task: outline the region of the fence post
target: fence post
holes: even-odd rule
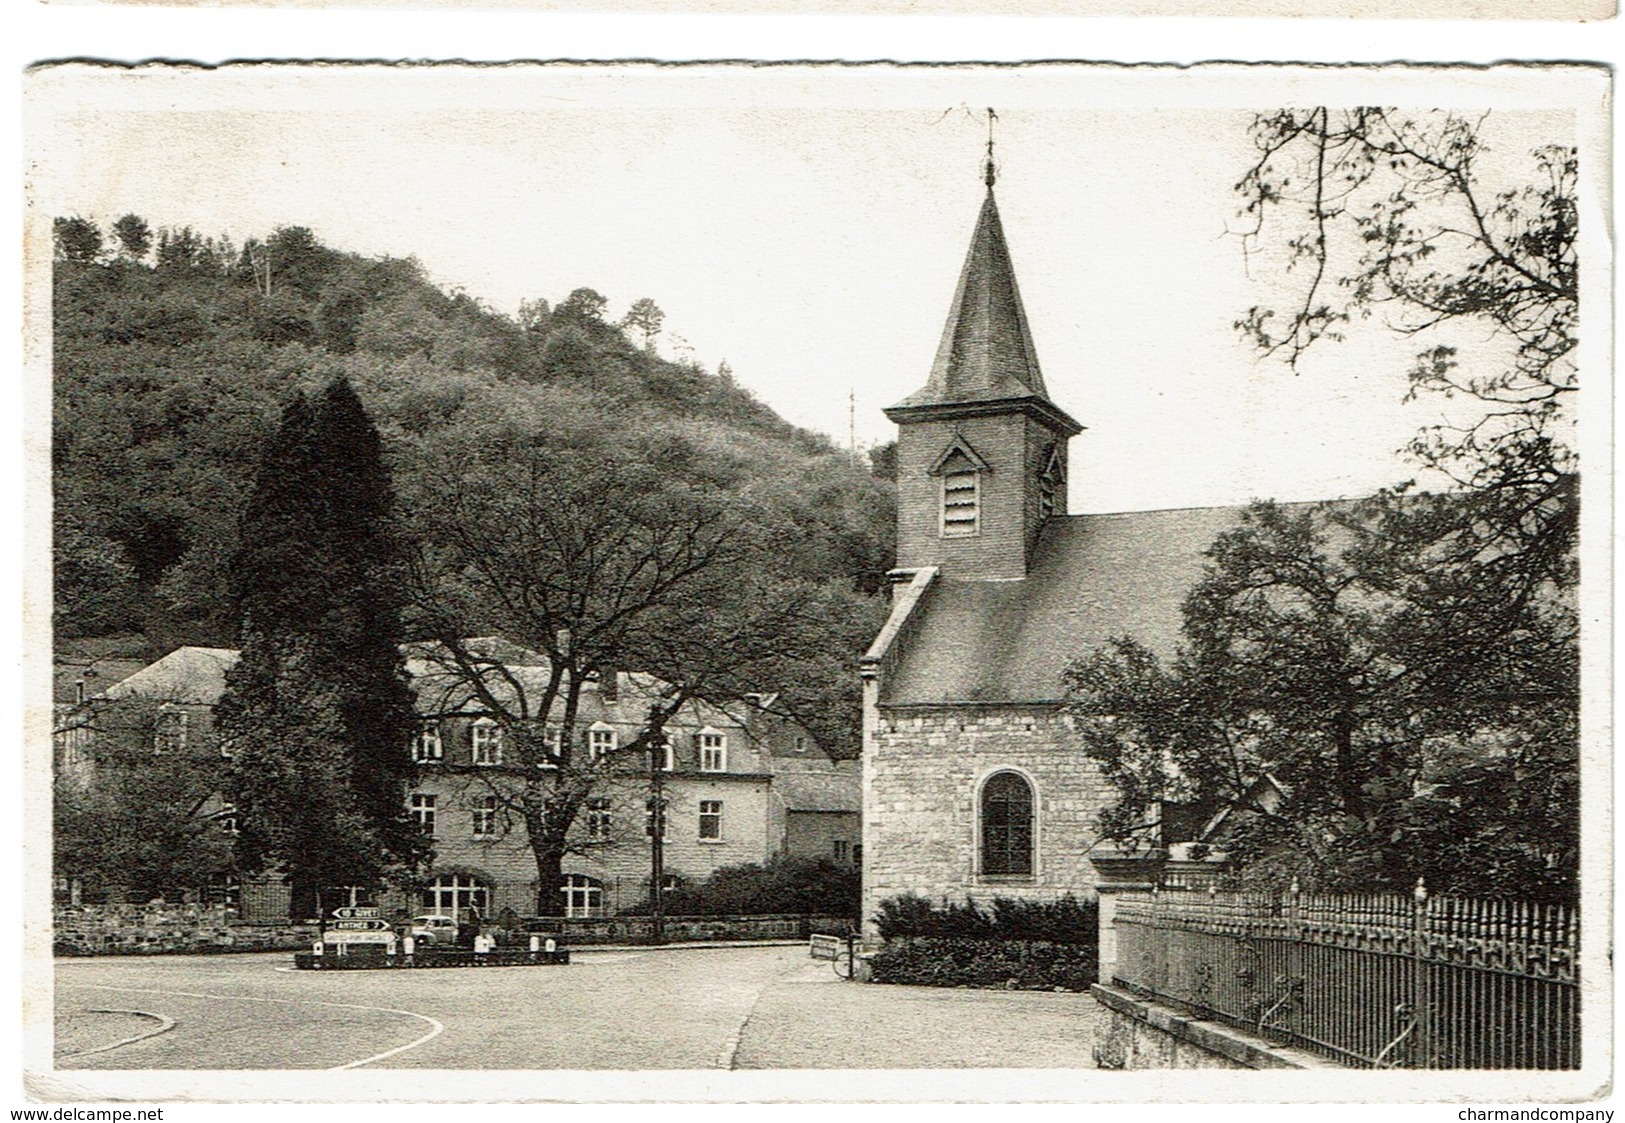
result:
[[[1416,1030],[1417,1067],[1432,1068],[1432,1012],[1433,1000],[1428,953],[1429,949],[1429,895],[1423,878],[1419,877],[1413,892],[1414,901],[1412,943],[1413,999]]]
[[[1117,896],[1123,892],[1146,891],[1155,888],[1165,857],[1165,850],[1128,851],[1103,846],[1091,853],[1090,860],[1097,873],[1096,889],[1098,908],[1098,962],[1097,977],[1102,984],[1113,984],[1118,962],[1118,945],[1115,926]]]

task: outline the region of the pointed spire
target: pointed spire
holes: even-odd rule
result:
[[[986,192],[928,381],[924,387],[886,411],[893,420],[946,410],[957,416],[1015,407],[1040,417],[1057,430],[1072,435],[1083,428],[1049,400],[1019,292],[994,193],[997,171],[994,155],[993,123],[997,115],[989,108],[989,130],[983,174]]]
[[[971,241],[928,383],[902,405],[915,405],[1047,395],[1020,296],[993,191],[994,167],[990,158],[985,173],[988,188]]]

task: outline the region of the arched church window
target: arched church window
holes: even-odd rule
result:
[[[1033,852],[1034,792],[1028,781],[1017,772],[998,772],[988,779],[982,789],[980,802],[981,872],[986,875],[1031,875],[1034,869]]]

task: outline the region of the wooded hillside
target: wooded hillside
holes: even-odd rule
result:
[[[54,285],[54,618],[57,641],[124,635],[140,657],[154,657],[182,644],[235,645],[236,615],[226,580],[242,509],[261,450],[287,397],[346,375],[381,432],[407,536],[430,534],[427,477],[463,450],[524,435],[567,464],[573,456],[599,464],[624,447],[651,469],[648,489],[704,484],[747,502],[773,540],[786,574],[824,584],[833,593],[828,684],[763,683],[761,689],[811,691],[835,703],[853,684],[836,682],[877,624],[879,590],[893,553],[893,488],[823,436],[790,425],[733,380],[725,364],[714,372],[657,355],[663,317],[653,300],[640,298],[617,320],[603,296],[581,287],[557,303],[527,301],[516,318],[496,312],[466,293],[441,291],[412,258],[368,258],[328,248],[306,228],[285,226],[262,241],[203,237],[189,229],[153,231],[139,216],[125,216],[106,231],[81,218],[57,219]],[[500,619],[476,623],[500,632]]]

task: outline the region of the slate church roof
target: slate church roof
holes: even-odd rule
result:
[[[1061,671],[1076,657],[1118,636],[1130,635],[1160,655],[1170,655],[1179,641],[1182,603],[1203,572],[1204,552],[1221,532],[1236,526],[1245,507],[1215,507],[1056,517],[1045,527],[1026,579],[1010,581],[936,579],[913,614],[912,635],[898,649],[898,662],[886,678],[881,705],[1061,701]]]

